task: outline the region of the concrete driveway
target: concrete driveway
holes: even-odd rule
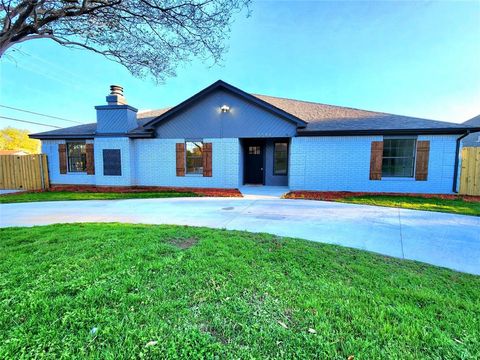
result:
[[[86,222],[118,222],[160,224],[175,224],[263,232],[362,249],[400,258],[416,260],[474,274],[480,275],[480,217],[360,205],[301,200],[288,200],[265,196],[248,195],[244,198],[187,198],[56,202],[5,204],[0,205],[1,227],[42,225],[57,223]]]

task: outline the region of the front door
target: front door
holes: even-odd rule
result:
[[[264,180],[264,153],[263,155],[264,148],[263,143],[259,142],[254,142],[250,143],[247,143],[245,147],[245,169],[244,184],[263,184]]]

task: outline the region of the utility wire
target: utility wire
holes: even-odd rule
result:
[[[31,111],[17,108],[3,105],[0,104],[0,107],[6,108],[14,110],[32,114],[46,117],[56,119],[65,121],[79,124],[83,124],[84,123],[80,122],[63,118],[49,115],[44,114]]]
[[[58,128],[60,129],[61,127],[56,126],[42,123],[35,122],[24,120],[13,118],[2,116],[0,116],[0,118],[6,119],[19,122],[27,123],[32,124],[45,126],[49,127]]]

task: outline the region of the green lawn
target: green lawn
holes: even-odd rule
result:
[[[134,199],[157,198],[184,197],[190,197],[201,196],[191,192],[159,191],[161,192],[135,192],[125,193],[103,192],[80,192],[58,191],[54,191],[50,192],[38,192],[15,194],[0,195],[0,203],[38,202],[39,201],[56,201],[79,200],[101,200],[124,199]]]
[[[357,250],[267,235],[189,227],[110,224],[73,224],[40,227],[0,229],[0,358],[142,358],[267,358],[346,359],[353,354],[356,359],[475,359],[480,353],[480,277],[455,272],[419,263],[394,259]]]
[[[460,199],[451,199],[431,198],[404,196],[396,196],[368,195],[360,196],[347,197],[336,200],[340,202],[381,206],[405,208],[410,209],[430,211],[435,211],[453,213],[469,215],[480,216],[480,202],[471,202]]]

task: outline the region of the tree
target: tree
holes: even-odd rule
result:
[[[142,77],[151,74],[158,82],[175,75],[175,70],[179,63],[189,60],[193,56],[218,62],[226,49],[224,42],[229,32],[233,14],[248,6],[250,0],[0,0],[1,21],[3,25],[0,35],[0,58],[12,46],[29,40],[45,38],[50,39],[63,46],[86,49],[102,55],[125,66],[134,76]]]
[[[34,154],[36,153],[40,153],[40,140],[30,139],[28,136],[29,131],[15,128],[11,127],[7,127],[0,130],[0,150],[23,150],[26,152]]]

